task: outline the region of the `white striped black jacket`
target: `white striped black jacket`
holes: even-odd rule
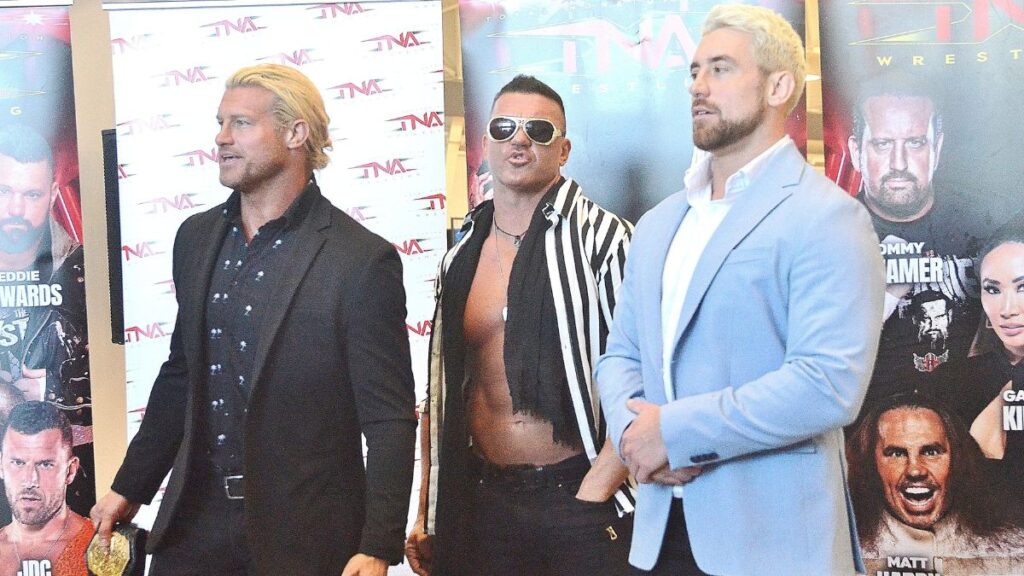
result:
[[[545,253],[556,312],[566,376],[584,449],[592,463],[596,458],[607,436],[592,370],[605,346],[615,304],[615,296],[622,282],[623,272],[633,226],[582,195],[582,188],[571,179],[565,179],[552,200],[542,208],[544,215],[552,224],[545,232]],[[426,521],[428,533],[434,533],[441,442],[447,385],[442,352],[443,331],[441,305],[444,279],[452,262],[472,236],[475,213],[471,212],[464,222],[462,238],[450,249],[441,262],[436,284],[436,306],[430,346],[428,397],[430,421],[430,457],[422,462],[430,467]],[[624,512],[633,512],[634,487],[627,483],[615,495],[619,509]]]

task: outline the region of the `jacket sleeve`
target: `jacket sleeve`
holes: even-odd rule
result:
[[[366,466],[366,516],[359,551],[397,564],[403,558],[403,548],[413,474],[416,426],[414,385],[406,324],[406,310],[401,261],[393,248],[387,247],[371,260],[357,287],[347,341],[347,351],[358,416],[367,445]]]
[[[188,394],[188,360],[184,353],[182,339],[184,316],[181,308],[183,291],[176,289],[178,310],[170,344],[170,354],[163,364],[153,384],[139,431],[130,443],[124,460],[112,484],[112,489],[134,503],[150,503],[173,464],[184,434],[186,405]],[[180,227],[176,236],[173,253],[173,278],[177,287],[183,286],[181,281],[185,272],[185,258],[191,248],[185,246],[189,221]]]

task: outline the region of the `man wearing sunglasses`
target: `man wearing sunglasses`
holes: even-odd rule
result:
[[[881,319],[883,269],[870,219],[863,206],[809,166],[784,131],[787,117],[801,97],[805,74],[804,48],[789,22],[770,10],[750,5],[719,6],[710,11],[690,67],[694,145],[709,153],[684,176],[685,188],[646,213],[636,231],[606,352],[597,365],[597,379],[612,441],[639,484],[630,562],[650,575],[849,575],[863,571],[845,480],[843,426],[854,420],[864,396],[878,344]]]
[[[483,202],[466,217],[461,240],[443,259],[432,338],[429,412],[424,414],[422,511],[405,548],[413,569],[420,575],[558,576],[626,574],[632,503],[626,472],[609,445],[592,378],[592,364],[603,350],[632,228],[630,224],[586,199],[577,183],[560,175],[571,149],[561,98],[547,85],[530,76],[518,76],[498,91],[482,143],[493,177],[493,200]]]

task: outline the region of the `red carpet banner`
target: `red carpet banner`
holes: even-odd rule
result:
[[[1,473],[6,497],[0,501],[0,574],[85,574],[83,551],[93,529],[86,516],[95,500],[91,405],[82,246],[82,227],[68,9],[63,7],[0,7],[0,428],[3,432]]]
[[[849,431],[850,478],[861,540],[871,574],[1024,574],[1024,517],[1020,513],[1024,465],[1022,356],[1024,352],[1024,238],[1019,234],[1024,216],[1023,159],[1024,9],[1019,1],[993,0],[959,2],[861,1],[820,2],[825,150],[828,175],[863,202],[871,213],[886,266],[886,317],[877,365],[859,425]],[[1017,239],[984,249],[996,233]]]
[[[482,157],[481,140],[495,92],[517,74],[531,74],[553,87],[564,100],[567,117],[567,137],[575,144],[564,173],[580,182],[588,195],[610,210],[634,222],[649,208],[680,188],[692,154],[690,96],[687,90],[690,61],[700,37],[700,27],[709,9],[722,2],[707,0],[652,0],[643,2],[497,1],[460,0],[460,10],[465,91],[467,154],[470,202],[473,207],[490,194],[489,171]],[[800,33],[805,29],[802,0],[766,0],[746,3],[766,5],[785,15]],[[788,130],[802,150],[806,141],[804,106],[799,105]]]
[[[166,357],[176,311],[171,274],[171,247],[177,227],[187,216],[223,203],[230,192],[218,184],[215,116],[228,76],[242,66],[260,62],[275,62],[297,67],[320,87],[331,119],[331,134],[334,144],[330,165],[316,176],[326,197],[372,230],[390,240],[402,255],[409,314],[407,321],[420,397],[424,396],[427,347],[433,309],[433,278],[446,246],[441,14],[439,2],[357,2],[282,6],[167,7],[110,11],[121,196],[125,307],[127,388],[130,437],[137,430],[156,372]],[[140,519],[155,514],[155,504]]]

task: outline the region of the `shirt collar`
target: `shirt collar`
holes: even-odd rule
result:
[[[727,179],[726,186],[725,199],[732,199],[746,189],[763,170],[769,159],[773,157],[792,140],[788,135],[783,135],[779,140],[745,165]],[[694,148],[694,159],[684,178],[684,183],[688,201],[691,205],[695,202],[710,201],[711,171],[712,154]]]
[[[312,174],[304,189],[292,203],[282,216],[264,224],[290,229],[298,226],[309,209],[318,193],[319,189]],[[240,193],[235,189],[226,201],[221,214],[230,224],[241,225],[240,212]]]

